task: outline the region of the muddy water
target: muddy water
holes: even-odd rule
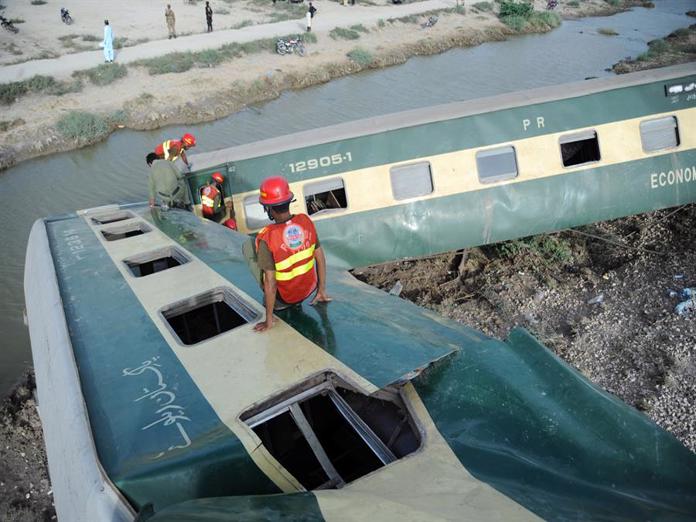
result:
[[[564,22],[560,28],[546,35],[532,35],[466,49],[453,50],[438,56],[412,59],[403,65],[358,75],[297,92],[286,93],[276,100],[212,123],[186,127],[197,135],[201,152],[360,118],[419,107],[474,98],[611,74],[605,70],[621,58],[646,51],[646,43],[694,22],[684,12],[694,8],[694,0],[657,0],[655,9],[638,9],[609,17]],[[158,141],[182,134],[183,127],[172,127],[152,132],[120,131],[105,142],[90,148],[26,162],[0,175],[0,220],[2,224],[0,258],[0,397],[5,394],[31,360],[28,335],[22,320],[24,301],[22,286],[26,242],[32,222],[41,217],[116,202],[145,201],[147,188],[144,156]],[[597,34],[598,28],[613,28],[620,36],[608,37]]]

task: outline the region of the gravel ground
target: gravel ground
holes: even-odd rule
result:
[[[403,261],[353,270],[355,276],[372,285],[389,291],[399,280],[403,286],[401,297],[498,338],[505,338],[510,329],[517,325],[527,328],[548,347],[592,381],[644,413],[696,452],[696,331],[694,315],[678,315],[674,306],[684,299],[669,294],[696,285],[696,206],[685,206],[562,232],[468,250],[448,253],[420,260]]]
[[[7,522],[20,522],[48,521],[56,519],[51,487],[49,481],[42,430],[33,393],[35,386],[33,372],[29,371],[23,376],[15,389],[0,405],[0,520]]]

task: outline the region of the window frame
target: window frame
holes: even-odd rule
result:
[[[514,179],[518,178],[520,175],[520,166],[517,157],[517,151],[515,145],[509,144],[483,149],[477,150],[475,154],[476,170],[479,183],[486,185]],[[488,177],[482,180],[481,171],[479,163],[479,154],[486,154],[490,155],[491,152],[499,150],[508,149],[508,148],[512,150],[515,166],[515,174],[512,176],[505,174],[498,174],[492,177]]]
[[[347,211],[350,205],[348,195],[344,178],[341,176],[333,176],[331,177],[319,180],[312,180],[305,182],[302,186],[302,196],[304,203],[306,213],[311,216],[312,219],[326,215],[338,213]],[[323,209],[310,214],[306,199],[309,197],[339,189],[343,189],[346,202],[346,207],[339,207]],[[326,185],[335,180],[340,181],[341,187],[308,194],[307,190],[313,186]]]
[[[172,245],[133,255],[123,259],[122,262],[126,269],[129,276],[136,279],[140,279],[168,271],[185,265],[192,260],[183,250]],[[180,263],[176,266],[148,274],[138,276],[132,272],[131,264],[139,265],[160,259],[167,257],[171,257]]]
[[[656,118],[647,119],[639,121],[639,133],[642,151],[646,154],[652,154],[677,149],[683,144],[679,130],[679,121],[677,115],[669,115]],[[670,117],[674,122],[674,128],[676,139],[676,145],[657,149],[647,150],[645,147],[645,143],[643,137],[642,125],[645,123],[655,122],[669,119]]]
[[[408,163],[391,166],[389,170],[391,191],[393,199],[397,201],[403,201],[428,196],[434,193],[435,189],[433,177],[433,171],[431,162],[428,160]],[[397,197],[395,190],[395,185],[394,181],[395,177],[399,175],[398,171],[402,169],[404,170],[410,168],[421,166],[422,165],[427,166],[428,172],[428,176],[430,183],[430,191],[426,193]]]
[[[172,336],[179,346],[186,348],[193,348],[255,322],[260,318],[260,314],[231,287],[216,287],[164,306],[158,310],[157,314],[167,330]],[[215,303],[216,302],[224,302],[241,317],[245,320],[245,323],[192,344],[187,344],[179,337],[167,318],[182,315],[195,309]],[[222,298],[217,299],[218,295]]]
[[[256,204],[263,210],[263,206],[258,202],[259,196],[258,192],[255,194],[249,195],[243,198],[242,205],[244,212],[245,223],[248,230],[258,230],[273,223],[266,215],[265,223],[259,226],[251,226],[249,219],[250,219],[249,213],[247,211],[248,201],[254,199]]]
[[[592,128],[584,129],[585,130],[576,131],[565,134],[559,136],[558,142],[561,165],[564,169],[571,169],[595,163],[601,162],[602,158],[602,152],[600,144],[599,135],[596,129]],[[569,143],[574,143],[580,141],[584,141],[590,138],[571,140],[569,138],[578,137],[589,133],[593,133],[596,140],[598,155],[599,155],[598,159],[566,166],[563,157],[562,145]]]

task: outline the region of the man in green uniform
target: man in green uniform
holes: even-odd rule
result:
[[[184,174],[170,161],[162,160],[157,158],[156,154],[151,153],[146,156],[146,162],[151,169],[151,173],[149,179],[149,203],[150,207],[154,207],[157,200],[159,200],[161,206],[180,208],[188,210],[191,209],[189,196]]]

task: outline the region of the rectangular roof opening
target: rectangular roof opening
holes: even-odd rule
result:
[[[296,390],[283,393],[279,398],[244,413],[242,418],[261,440],[265,448],[308,490],[338,488],[416,451],[421,443],[418,429],[398,390],[382,390],[369,396],[359,392],[331,372],[313,379]]]
[[[135,277],[143,277],[172,268],[182,265],[190,261],[179,249],[172,247],[168,247],[129,258],[124,260],[124,262]]]
[[[103,214],[91,217],[92,223],[99,225],[104,225],[133,218],[136,216],[130,211],[116,211],[109,213]]]
[[[258,314],[249,306],[232,290],[228,288],[218,288],[164,308],[161,313],[172,332],[182,345],[193,345],[221,334],[258,319]]]
[[[151,231],[150,226],[143,222],[138,221],[136,222],[120,226],[116,226],[101,230],[101,233],[107,241],[115,241],[128,238],[133,237],[147,233]]]

